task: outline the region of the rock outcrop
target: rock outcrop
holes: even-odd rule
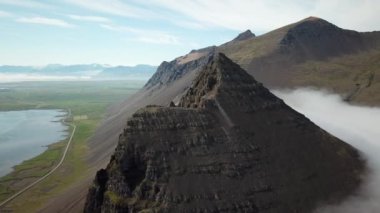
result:
[[[216,48],[215,46],[211,46],[197,50],[193,50],[188,54],[184,56],[179,57],[172,61],[168,62],[165,61],[161,63],[156,72],[149,80],[145,85],[144,88],[150,88],[154,86],[159,86],[164,85],[166,86],[171,83],[181,78],[190,72],[200,68],[206,63],[205,56],[211,53],[211,52],[215,52]]]
[[[254,38],[256,37],[254,33],[253,33],[249,30],[247,30],[241,33],[231,41],[241,41],[249,39]]]
[[[204,58],[205,62],[194,81],[177,106],[164,107],[151,105],[139,110],[128,120],[124,131],[120,134],[118,145],[106,169],[98,171],[93,185],[89,191],[84,212],[282,212],[310,212],[320,203],[338,202],[353,192],[360,184],[360,175],[366,169],[356,149],[323,131],[305,117],[290,108],[281,100],[272,94],[237,65],[222,54],[214,54]]]
[[[319,60],[326,59],[332,56],[337,56],[345,54],[350,54],[362,51],[368,47],[365,42],[365,41],[360,33],[355,31],[342,29],[331,23],[316,17],[309,17],[289,29],[280,42],[280,46],[282,53],[291,54],[299,60],[304,60],[308,59]]]

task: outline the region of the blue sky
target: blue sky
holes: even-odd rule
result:
[[[274,29],[310,16],[317,16],[325,19],[341,27],[361,31],[367,31],[380,30],[380,0],[285,0],[281,1],[271,0],[123,0],[0,0],[0,65],[8,64],[13,65],[34,65],[39,66],[53,63],[68,64],[97,63],[115,65],[124,65],[147,64],[157,65],[164,60],[171,60],[176,57],[185,54],[191,50],[211,45],[223,43],[230,40],[243,30],[250,29],[255,33],[259,35]]]

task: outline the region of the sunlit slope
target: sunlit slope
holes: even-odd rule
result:
[[[221,45],[217,50],[223,52],[246,69],[251,74],[260,81],[272,88],[285,87],[311,86],[329,89],[343,95],[350,101],[363,104],[380,105],[380,93],[376,93],[380,87],[380,81],[378,76],[380,72],[380,32],[361,33],[354,31],[342,29],[324,20],[314,17],[310,17],[301,21],[278,29],[257,37]]]

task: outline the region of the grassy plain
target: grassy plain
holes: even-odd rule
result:
[[[0,91],[0,111],[14,110],[35,109],[71,109],[72,115],[83,119],[69,119],[71,123],[76,125],[77,127],[72,143],[65,161],[59,169],[49,177],[14,200],[6,207],[13,212],[24,212],[27,208],[29,213],[38,209],[47,200],[84,176],[87,166],[85,160],[87,146],[87,142],[104,116],[107,108],[110,104],[123,100],[143,86],[144,81],[86,81],[82,82],[34,82],[12,83],[1,83],[0,87],[4,89]],[[45,174],[53,168],[60,160],[68,139],[52,144],[51,144],[45,152],[14,167],[14,171],[7,175],[0,178],[0,202]],[[69,129],[70,133],[73,129]]]

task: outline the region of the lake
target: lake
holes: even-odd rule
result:
[[[12,171],[12,167],[24,161],[39,155],[47,149],[47,145],[63,140],[68,136],[68,127],[59,121],[66,115],[66,112],[61,110],[23,110],[21,111],[0,111],[0,176],[3,176]]]

